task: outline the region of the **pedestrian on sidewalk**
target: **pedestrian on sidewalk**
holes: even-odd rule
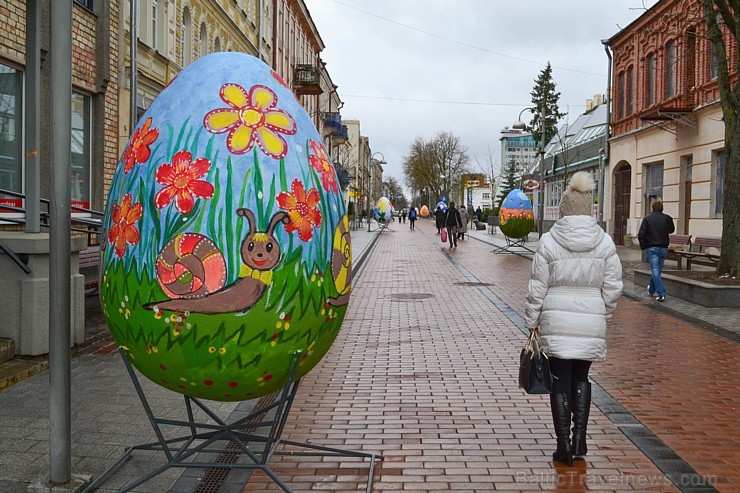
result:
[[[479,222],[481,221],[482,217],[482,211],[480,207],[481,206],[478,206],[475,212],[476,217]]]
[[[441,206],[437,206],[437,208],[434,214],[435,216],[435,221],[437,229],[437,234],[440,234],[441,229],[444,227],[445,211],[442,210]]]
[[[652,202],[652,212],[643,219],[638,232],[638,238],[641,250],[645,251],[650,266],[652,278],[648,286],[648,293],[651,298],[657,292],[657,301],[661,302],[665,301],[666,291],[661,275],[663,267],[667,256],[669,243],[669,236],[675,229],[672,217],[663,212],[663,200],[657,199]]]
[[[447,230],[450,248],[457,247],[458,230],[461,226],[460,211],[455,207],[455,203],[451,201],[450,205],[444,215],[444,226]]]
[[[409,211],[410,230],[414,230],[415,228],[415,222],[417,218],[416,209],[412,206]]]
[[[586,428],[591,404],[591,385],[588,380],[588,373],[592,362],[604,361],[606,357],[606,325],[615,309],[623,288],[621,264],[611,237],[600,228],[592,216],[593,200],[590,194],[595,185],[592,175],[587,172],[578,172],[572,176],[569,186],[560,203],[560,219],[540,239],[532,265],[525,314],[525,322],[530,331],[539,331],[542,351],[548,356],[553,377],[553,389],[550,395],[551,410],[557,442],[553,460],[572,466],[573,456],[587,455]],[[573,437],[571,443],[570,436],[571,419],[573,426]]]
[[[469,215],[467,209],[463,206],[459,209],[459,213],[461,221],[461,225],[458,231],[458,239],[464,240],[464,237],[468,230]]]

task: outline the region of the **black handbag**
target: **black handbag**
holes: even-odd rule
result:
[[[523,389],[529,394],[550,394],[552,391],[552,379],[548,357],[540,350],[539,337],[536,331],[532,331],[525,346],[522,350],[520,356],[519,375],[518,377],[519,387]]]

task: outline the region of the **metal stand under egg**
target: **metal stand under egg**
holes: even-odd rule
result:
[[[286,385],[280,390],[261,399],[248,415],[228,425],[197,398],[184,396],[188,417],[187,421],[167,419],[155,416],[148,402],[132,366],[123,350],[119,349],[126,367],[152,427],[157,437],[156,441],[130,447],[110,466],[84,489],[83,493],[94,491],[110,476],[137,450],[164,452],[168,462],[128,484],[119,491],[128,492],[171,468],[233,469],[261,470],[286,493],[292,491],[270,468],[269,461],[275,455],[347,457],[365,458],[370,459],[366,493],[371,493],[376,460],[383,460],[384,456],[378,454],[346,450],[281,439],[282,433],[301,380],[293,381],[301,354],[296,352]],[[179,427],[186,431],[180,436],[166,440],[161,425]],[[204,411],[216,424],[194,422],[194,405]],[[213,462],[198,461],[195,454],[218,454]],[[240,458],[245,462],[238,462]]]
[[[511,253],[523,256],[534,255],[535,251],[525,246],[526,240],[529,238],[526,236],[518,239],[507,237],[509,236],[504,235],[507,244],[504,246],[494,248],[491,252],[496,254],[503,253]]]

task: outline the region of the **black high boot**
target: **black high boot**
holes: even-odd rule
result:
[[[571,399],[573,412],[573,427],[572,450],[574,456],[583,456],[587,454],[586,436],[587,424],[590,412],[591,396],[591,384],[587,381],[574,382],[574,386]]]
[[[557,449],[553,454],[553,460],[564,463],[570,466],[573,464],[573,456],[571,447],[570,436],[571,410],[569,401],[570,397],[564,393],[552,393],[550,396],[550,401],[554,427],[557,439]]]

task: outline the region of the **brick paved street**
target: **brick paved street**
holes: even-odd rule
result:
[[[376,468],[374,492],[481,491],[740,491],[740,429],[738,422],[740,367],[735,356],[738,337],[726,323],[724,330],[706,330],[691,323],[692,318],[738,320],[740,310],[687,307],[683,316],[680,299],[661,304],[648,300],[630,279],[625,281],[630,298],[623,297],[609,329],[609,360],[593,366],[594,398],[589,427],[588,460],[577,460],[572,468],[553,464],[550,458],[555,444],[547,397],[525,395],[516,385],[517,358],[526,336],[521,317],[531,261],[518,255],[490,253],[502,236],[482,233],[449,251],[427,221],[420,221],[414,233],[397,223],[381,235],[352,231],[359,268],[348,314],[337,341],[322,362],[302,380],[283,438],[386,455]],[[96,477],[128,446],[154,439],[105,324],[93,308],[86,322],[86,339],[73,363],[73,473]],[[48,377],[45,371],[0,391],[0,493],[27,491],[28,485],[43,479],[48,465]],[[271,467],[295,491],[364,491],[368,466],[359,459],[274,456]],[[232,473],[218,481],[201,469],[174,469],[135,489],[140,492],[281,491],[262,473]],[[99,490],[112,492],[163,462],[162,454],[136,453]],[[180,416],[179,396],[143,379],[146,392],[165,416]],[[213,404],[228,422],[255,402]],[[377,236],[374,249],[367,248]]]
[[[740,491],[740,475],[735,469],[740,451],[737,411],[740,400],[737,385],[718,382],[738,382],[740,367],[731,354],[737,344],[653,310],[647,303],[622,299],[610,329],[608,362],[594,365],[592,376],[603,392],[594,399],[604,410],[593,408],[588,431],[591,439],[587,461],[577,461],[575,469],[555,467],[550,459],[555,444],[547,398],[526,395],[516,387],[517,355],[525,339],[520,321],[531,260],[510,254],[492,255],[490,245],[474,239],[458,242],[458,249],[443,248],[432,225],[422,220],[414,233],[402,225],[393,225],[395,231],[382,234],[370,260],[354,286],[353,300],[340,336],[322,364],[305,377],[286,430],[286,438],[385,454],[386,460],[376,471],[374,491],[446,491],[537,490],[678,491],[665,474],[670,474],[685,491],[712,491],[708,488],[690,489],[705,476],[720,491]],[[315,490],[352,491],[363,489],[365,468],[356,461],[296,458],[274,459],[273,468],[297,491]],[[277,491],[262,473],[255,472],[244,491]]]

